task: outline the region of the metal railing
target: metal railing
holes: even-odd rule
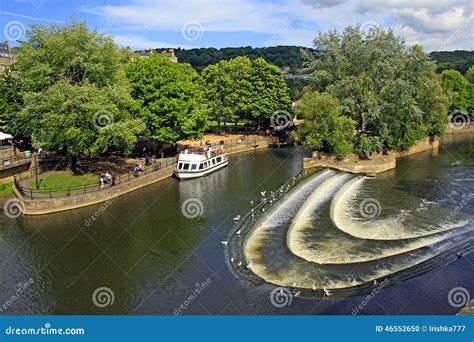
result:
[[[33,153],[29,152],[25,153],[26,152],[21,152],[21,153],[14,155],[10,157],[1,159],[0,162],[0,167],[3,168],[18,164],[22,162],[30,161],[32,159]]]
[[[86,194],[100,192],[106,190],[110,190],[111,187],[119,186],[136,180],[141,176],[153,173],[175,165],[175,158],[174,157],[161,162],[158,162],[143,169],[143,171],[136,173],[131,170],[129,170],[127,174],[120,175],[108,183],[102,184],[98,179],[97,183],[85,185],[61,188],[39,189],[33,189],[26,187],[21,184],[22,176],[19,174],[14,176],[14,183],[15,187],[24,198],[32,200],[42,198],[40,199],[50,198],[48,199],[58,198],[62,198],[74,195]],[[30,171],[30,174],[34,174],[34,171]]]

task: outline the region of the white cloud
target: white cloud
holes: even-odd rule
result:
[[[261,44],[295,44],[309,46],[319,30],[324,31],[335,28],[341,31],[345,26],[368,22],[375,22],[385,27],[387,23],[410,44],[419,43],[429,50],[464,48],[473,49],[473,37],[474,12],[472,0],[452,0],[444,1],[422,0],[285,0],[278,2],[272,2],[252,0],[132,0],[126,5],[110,5],[94,7],[83,7],[83,11],[101,16],[106,20],[117,17],[126,33],[116,38],[125,41],[133,41],[137,44],[144,44],[148,47],[155,42],[147,40],[144,36],[149,36],[155,32],[181,32],[182,26],[189,22],[200,22],[206,35],[216,32],[248,32],[267,35]]]
[[[122,47],[129,47],[134,50],[156,48],[162,47],[165,48],[175,48],[182,47],[180,48],[190,49],[195,47],[195,46],[179,44],[167,42],[151,40],[144,37],[140,35],[134,34],[119,34],[117,35],[113,35],[115,42]]]

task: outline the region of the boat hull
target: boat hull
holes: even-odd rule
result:
[[[175,171],[174,174],[177,178],[182,179],[190,179],[197,178],[205,176],[222,168],[228,165],[228,161],[227,160],[213,167],[206,170],[195,172],[185,172]]]

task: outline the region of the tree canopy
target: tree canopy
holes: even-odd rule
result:
[[[418,45],[408,50],[403,41],[394,35],[391,30],[376,29],[367,33],[362,31],[360,26],[354,27],[348,26],[342,34],[335,31],[319,34],[313,42],[317,52],[311,66],[312,73],[311,88],[321,93],[327,93],[339,101],[342,115],[356,122],[356,133],[353,138],[354,150],[360,153],[365,153],[380,150],[383,146],[392,149],[406,149],[413,145],[416,140],[428,135],[440,134],[444,131],[447,121],[446,99],[435,74],[435,65]],[[426,94],[430,94],[430,100],[426,99]]]
[[[147,135],[151,138],[163,143],[173,143],[180,139],[187,138],[200,138],[207,127],[208,116],[209,110],[204,98],[203,87],[201,78],[189,64],[173,63],[165,57],[153,54],[147,58],[135,58],[127,70],[127,76],[132,87],[133,111],[146,122]]]
[[[262,58],[251,60],[247,57],[237,57],[227,61],[222,61],[214,65],[210,65],[203,70],[202,75],[205,85],[205,92],[206,98],[211,108],[212,118],[218,122],[225,119],[235,122],[249,120],[261,123],[269,119],[276,110],[291,110],[291,101],[286,83],[279,69],[267,62]]]
[[[131,150],[137,135],[143,130],[144,126],[141,120],[132,118],[128,110],[131,102],[130,89],[124,73],[124,55],[111,38],[87,29],[85,23],[71,21],[63,25],[33,25],[27,33],[27,40],[21,43],[15,66],[20,86],[23,103],[21,109],[12,119],[11,126],[14,133],[32,137],[35,146],[55,151],[63,151],[69,154],[96,154],[112,149]]]

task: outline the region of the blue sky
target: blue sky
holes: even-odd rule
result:
[[[291,0],[126,0],[111,1],[103,0],[0,0],[0,21],[2,40],[24,39],[24,30],[32,23],[64,22],[72,17],[86,21],[88,25],[114,37],[117,44],[135,49],[158,47],[207,47],[296,45],[311,46],[312,40],[318,32],[333,29],[341,30],[348,25],[361,24],[364,30],[379,26],[391,28],[410,45],[419,43],[428,51],[437,50],[474,49],[474,2],[470,0],[448,0],[444,1],[428,0]]]

